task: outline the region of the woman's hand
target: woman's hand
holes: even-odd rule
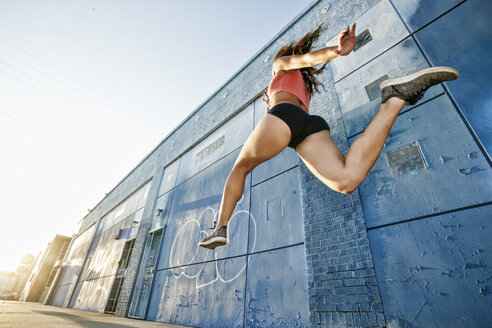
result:
[[[356,23],[353,23],[351,31],[349,26],[348,26],[339,34],[338,39],[338,49],[334,51],[339,55],[341,56],[345,56],[347,55],[351,52],[355,45],[355,31]]]
[[[270,107],[270,101],[269,96],[267,92],[267,90],[265,90],[264,93],[263,93],[266,98],[267,99],[263,98],[262,97],[263,103],[264,101],[266,105],[269,109]]]

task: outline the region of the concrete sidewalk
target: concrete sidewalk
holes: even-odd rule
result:
[[[128,327],[143,328],[164,328],[174,328],[183,326],[140,320],[135,319],[123,318],[110,315],[84,311],[63,308],[37,303],[9,301],[0,301],[0,327],[11,327],[15,328],[38,327],[62,328],[71,327],[106,328]]]

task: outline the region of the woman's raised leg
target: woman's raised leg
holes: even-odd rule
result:
[[[333,141],[328,131],[322,131],[311,135],[298,145],[297,151],[307,166],[321,181],[334,190],[344,193],[350,193],[360,185],[367,175],[381,153],[385,141],[391,128],[399,113],[406,103],[413,104],[417,102],[428,88],[441,82],[453,80],[459,77],[459,73],[454,68],[442,66],[444,67],[430,67],[402,77],[385,80],[380,85],[382,97],[382,104],[379,111],[362,135],[352,144],[345,159]]]
[[[381,153],[383,146],[390,130],[399,113],[406,103],[403,99],[392,97],[381,106],[379,111],[362,135],[352,144],[345,158],[334,142],[328,131],[323,131],[310,135],[299,144],[296,149],[299,155],[311,172],[330,188],[336,191],[347,194],[352,192],[360,185],[367,175]]]

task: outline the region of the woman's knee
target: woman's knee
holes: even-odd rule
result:
[[[336,191],[347,195],[352,193],[357,189],[364,179],[364,177],[360,177],[355,174],[349,172],[344,174],[340,174],[333,182],[332,180],[330,188]]]
[[[251,172],[254,168],[260,164],[256,159],[252,158],[242,158],[244,159],[239,159],[236,161],[232,170],[238,173],[241,173],[245,175],[245,176]]]

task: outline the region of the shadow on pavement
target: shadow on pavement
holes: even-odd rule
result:
[[[32,311],[45,315],[54,316],[68,320],[70,320],[85,327],[90,328],[122,328],[126,327],[130,328],[134,328],[136,326],[131,325],[110,323],[106,321],[96,321],[94,320],[81,318],[80,316],[68,314],[67,313],[52,311],[43,311],[36,310]]]

